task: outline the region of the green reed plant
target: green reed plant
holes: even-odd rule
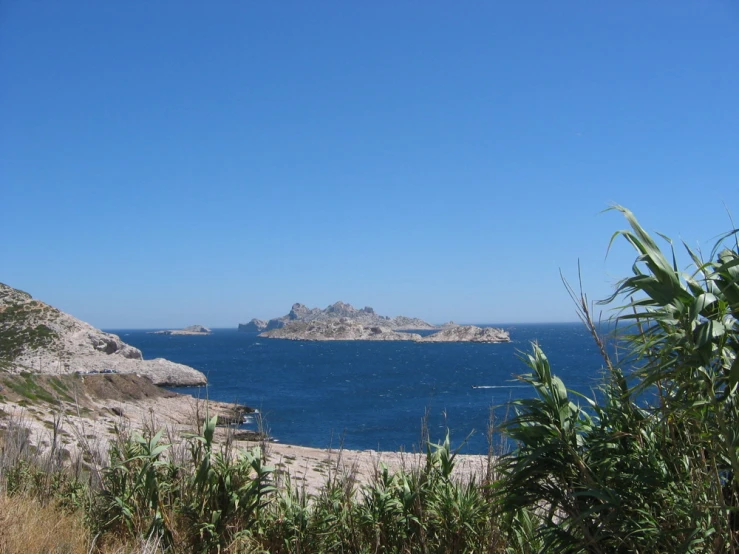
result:
[[[599,401],[573,396],[551,371],[547,358],[537,345],[525,359],[532,372],[522,378],[536,390],[536,398],[516,402],[517,414],[505,427],[518,448],[503,459],[504,477],[496,487],[501,509],[509,514],[527,513],[538,519],[536,536],[542,541],[539,551],[584,552],[736,552],[739,469],[737,319],[739,312],[739,254],[722,242],[734,232],[720,238],[706,262],[686,246],[693,268],[690,272],[680,271],[670,242],[670,261],[627,209],[617,206],[632,227],[613,235],[625,238],[638,252],[631,277],[622,280],[610,301],[621,297],[625,301],[615,321],[626,331],[618,336],[624,357],[623,366],[636,368],[628,375],[611,360],[599,337],[584,295],[578,300],[580,314],[601,347],[608,376]],[[530,535],[530,521],[510,519],[512,536]]]
[[[283,489],[277,493],[276,500],[265,512],[266,523],[263,535],[264,540],[271,546],[270,551],[277,552],[293,552],[298,553],[315,551],[316,542],[313,531],[312,511],[308,496],[305,490],[293,485],[292,480],[287,476]]]
[[[367,538],[374,545],[376,550],[381,547],[400,548],[407,538],[406,516],[403,509],[403,504],[399,498],[398,481],[397,475],[391,473],[385,464],[381,464],[380,472],[371,486],[363,487],[363,501],[359,508],[359,519],[363,528],[369,531]]]
[[[171,492],[175,492],[177,484],[172,478],[176,471],[167,461],[162,459],[162,454],[169,448],[170,444],[161,444],[162,430],[153,436],[147,437],[136,435],[129,437],[119,437],[118,441],[112,444],[110,451],[110,466],[104,470],[101,497],[101,529],[123,528],[134,536],[140,535],[144,537],[155,536],[162,537],[165,544],[172,542],[172,530],[168,515],[171,499],[164,496]]]
[[[363,550],[359,536],[357,506],[355,501],[353,485],[349,483],[339,474],[328,478],[321,490],[314,496],[308,495],[304,489],[295,485],[288,479],[283,487],[278,493],[276,501],[271,504],[261,538],[261,544],[271,553],[345,552],[359,552]]]
[[[206,552],[219,549],[230,542],[237,534],[249,531],[260,522],[261,510],[265,507],[269,497],[275,490],[270,478],[275,469],[263,463],[260,447],[256,447],[250,451],[242,451],[233,455],[227,450],[214,451],[214,436],[218,417],[214,417],[206,420],[201,434],[189,436],[195,471],[187,481],[181,497],[182,511],[191,527],[197,531],[191,537],[193,549]]]
[[[414,469],[392,473],[383,464],[373,483],[364,487],[362,499],[357,508],[363,536],[363,543],[374,545],[374,551],[391,552],[494,552],[500,545],[497,524],[484,488],[473,479],[461,481],[452,478],[456,453],[452,451],[448,435],[442,444],[429,445],[425,464]]]
[[[399,553],[502,552],[503,543],[487,492],[475,479],[461,481],[453,478],[455,455],[447,438],[443,443],[429,446],[426,459],[411,467],[392,472],[385,464],[380,464],[373,480],[357,489],[350,476],[330,475],[322,490],[314,496],[307,495],[288,480],[261,516],[265,519],[258,534],[254,534],[255,542],[273,554],[306,552]]]
[[[739,307],[739,247],[734,230],[717,240],[706,261],[685,244],[693,266],[690,272],[679,271],[674,250],[670,241],[670,259],[665,256],[628,210],[617,206],[629,222],[632,229],[615,233],[627,240],[639,254],[631,275],[620,283],[615,295],[629,300],[618,320],[631,326],[627,341],[631,357],[636,363],[639,382],[635,391],[655,390],[659,400],[655,413],[661,424],[659,430],[671,448],[674,458],[684,460],[683,465],[695,481],[698,477],[706,496],[696,498],[710,515],[713,548],[736,551],[739,531],[737,512],[739,505],[739,393],[738,325]],[[728,238],[734,238],[732,246],[727,245]]]
[[[214,440],[217,417],[206,419],[200,433],[185,436],[192,456],[183,465],[164,458],[172,444],[162,442],[162,430],[151,436],[120,436],[110,451],[110,466],[104,470],[101,490],[99,494],[95,529],[99,532],[115,533],[135,538],[157,537],[162,547],[172,549],[177,545],[187,544],[188,552],[219,552],[241,534],[250,532],[262,522],[261,512],[274,490],[271,480],[273,469],[263,463],[260,449],[256,447],[250,451],[232,452],[226,447],[216,449]]]
[[[314,500],[315,509],[313,522],[310,530],[316,541],[313,550],[304,550],[318,552],[358,552],[362,550],[359,526],[359,517],[356,501],[356,486],[352,477],[334,473],[327,481],[325,485]]]

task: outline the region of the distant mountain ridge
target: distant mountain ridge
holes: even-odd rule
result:
[[[392,330],[435,330],[440,328],[420,319],[403,316],[391,317],[379,315],[370,307],[365,307],[361,309],[356,309],[350,304],[339,301],[324,309],[316,308],[310,308],[300,303],[295,303],[287,315],[271,319],[267,322],[255,318],[245,324],[239,324],[238,329],[242,331],[253,332],[260,332],[279,329],[292,322],[327,322],[342,319],[365,326],[378,326]]]

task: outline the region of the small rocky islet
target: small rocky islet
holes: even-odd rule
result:
[[[348,340],[371,341],[460,342],[491,343],[510,342],[509,332],[499,328],[480,327],[472,325],[457,325],[452,322],[439,326],[430,324],[420,319],[401,316],[392,318],[376,314],[372,307],[357,309],[350,305],[339,301],[323,310],[319,308],[309,308],[299,303],[294,304],[287,315],[266,321],[255,318],[245,324],[239,324],[238,330],[245,332],[258,332],[260,337],[291,340],[322,341]],[[433,332],[422,335],[411,331]]]
[[[208,335],[212,334],[212,330],[204,326],[200,325],[192,325],[182,329],[168,330],[163,330],[153,331],[149,334],[176,335],[184,335],[199,336]]]

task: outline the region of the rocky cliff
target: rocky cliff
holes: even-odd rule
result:
[[[389,328],[380,326],[366,326],[360,323],[342,317],[329,320],[313,321],[294,321],[287,323],[281,327],[263,332],[258,336],[268,338],[294,340],[321,341],[348,340],[395,341],[400,340],[420,340],[421,336],[413,333],[397,332]]]
[[[0,370],[16,373],[27,371],[35,373],[62,374],[110,371],[118,373],[131,373],[143,375],[150,378],[154,384],[179,386],[202,385],[206,383],[206,378],[202,373],[190,367],[163,359],[144,360],[140,350],[124,343],[117,335],[106,333],[49,305],[32,298],[30,294],[0,283]]]
[[[339,301],[322,310],[318,308],[311,308],[299,303],[294,304],[287,315],[269,320],[266,324],[262,320],[252,319],[248,324],[239,324],[239,331],[258,331],[279,329],[292,322],[324,322],[333,321],[343,318],[363,326],[386,328],[392,330],[432,330],[438,328],[418,318],[411,318],[403,316],[392,318],[376,314],[373,308],[369,307],[357,309],[349,304]]]

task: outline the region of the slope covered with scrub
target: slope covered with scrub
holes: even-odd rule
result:
[[[125,343],[117,335],[104,332],[43,302],[33,299],[30,294],[0,283],[0,370],[17,373],[25,371],[36,373],[64,375],[79,372],[99,372],[107,369],[120,373],[134,373],[149,377],[157,385],[201,385],[206,383],[205,375],[195,369],[163,359],[145,360],[140,350]]]

